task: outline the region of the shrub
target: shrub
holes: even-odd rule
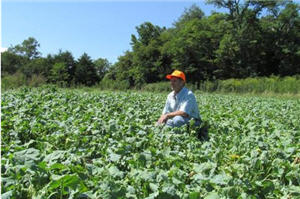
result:
[[[261,77],[251,78],[251,77],[243,79],[232,79],[212,81],[203,81],[200,85],[199,90],[206,92],[211,92],[215,91],[220,92],[245,93],[279,93],[281,94],[286,93],[290,93],[295,94],[300,93],[300,81],[299,76],[289,76],[285,77],[271,76],[269,77]]]
[[[23,73],[19,72],[16,73],[11,75],[6,73],[7,74],[2,74],[1,81],[1,88],[2,90],[6,90],[20,87],[26,85],[26,77]]]
[[[167,92],[171,90],[170,85],[170,83],[168,82],[156,82],[158,83],[154,83],[146,84],[144,85],[141,90],[145,91],[154,92]]]
[[[285,77],[281,80],[280,84],[277,84],[277,91],[280,93],[291,93],[295,94],[299,92],[300,90],[300,82],[299,78],[297,81],[296,77]]]
[[[103,78],[96,86],[96,87],[101,89],[102,90],[126,90],[130,88],[130,83],[126,80],[119,81],[110,79],[108,78]]]
[[[28,86],[35,87],[36,87],[46,84],[46,79],[43,75],[39,74],[39,75],[34,74],[28,81]]]

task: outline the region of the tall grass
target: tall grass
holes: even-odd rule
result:
[[[206,92],[211,92],[234,93],[251,93],[258,94],[263,93],[286,94],[300,94],[300,76],[294,76],[284,77],[273,76],[269,77],[261,77],[241,79],[233,79],[210,81],[201,81],[199,88],[192,84],[187,84],[187,87],[193,90],[193,91],[198,90]],[[155,83],[145,85],[142,90],[148,91],[161,92],[166,91],[170,91],[170,86],[169,82],[161,82]]]
[[[281,78],[277,76],[272,76],[270,77],[249,78],[243,79],[234,79],[220,80],[212,82],[203,82],[200,87],[200,90],[208,92],[216,91],[219,92],[224,92],[229,93],[227,92],[238,93],[266,93],[289,94],[300,94],[300,76],[293,76],[285,77]]]
[[[276,76],[266,77],[261,77],[241,79],[230,79],[224,80],[206,81],[202,81],[198,87],[195,85],[189,83],[185,86],[194,91],[199,90],[205,92],[211,92],[234,93],[248,93],[259,94],[263,93],[272,94],[285,94],[300,95],[300,75],[296,75],[294,76],[280,77]],[[43,85],[47,83],[46,78],[41,75],[33,75],[31,78],[27,79],[24,74],[20,73],[16,73],[12,75],[6,74],[2,74],[1,81],[1,90],[6,90],[16,88],[23,86],[28,86],[35,87]],[[95,87],[101,90],[127,90],[131,88],[129,82],[125,80],[121,81],[116,81],[109,79],[104,78],[101,82],[94,86]],[[164,81],[166,82],[162,82],[147,84],[142,86],[141,90],[145,91],[156,92],[170,92],[171,89],[169,81]],[[65,87],[67,86],[57,85],[61,87]],[[75,87],[74,85],[70,87]]]
[[[112,80],[110,79],[105,78],[101,80],[95,87],[100,89],[103,90],[127,90],[131,87],[130,86],[129,82],[125,80],[119,81]]]

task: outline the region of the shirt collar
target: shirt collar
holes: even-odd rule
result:
[[[182,97],[183,96],[184,96],[185,91],[186,93],[187,88],[185,87],[183,87],[180,91],[179,93],[175,94],[174,90],[173,93],[173,97],[176,99],[178,99]]]

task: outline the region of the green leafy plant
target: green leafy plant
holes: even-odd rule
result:
[[[208,127],[209,139],[199,140],[194,128],[167,129],[155,125],[164,104],[166,93],[126,92],[119,92],[76,89],[62,89],[52,86],[45,86],[40,88],[24,88],[2,92],[1,151],[1,194],[2,198],[128,198],[268,198],[288,198],[299,197],[300,173],[300,146],[299,142],[300,134],[300,103],[299,99],[281,99],[213,94],[197,94],[196,96],[203,121],[202,127]]]

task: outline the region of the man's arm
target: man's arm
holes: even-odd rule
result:
[[[158,121],[159,124],[165,123],[167,120],[176,116],[179,116],[188,117],[188,114],[182,111],[176,111],[174,112],[168,113],[161,115],[161,116]]]

